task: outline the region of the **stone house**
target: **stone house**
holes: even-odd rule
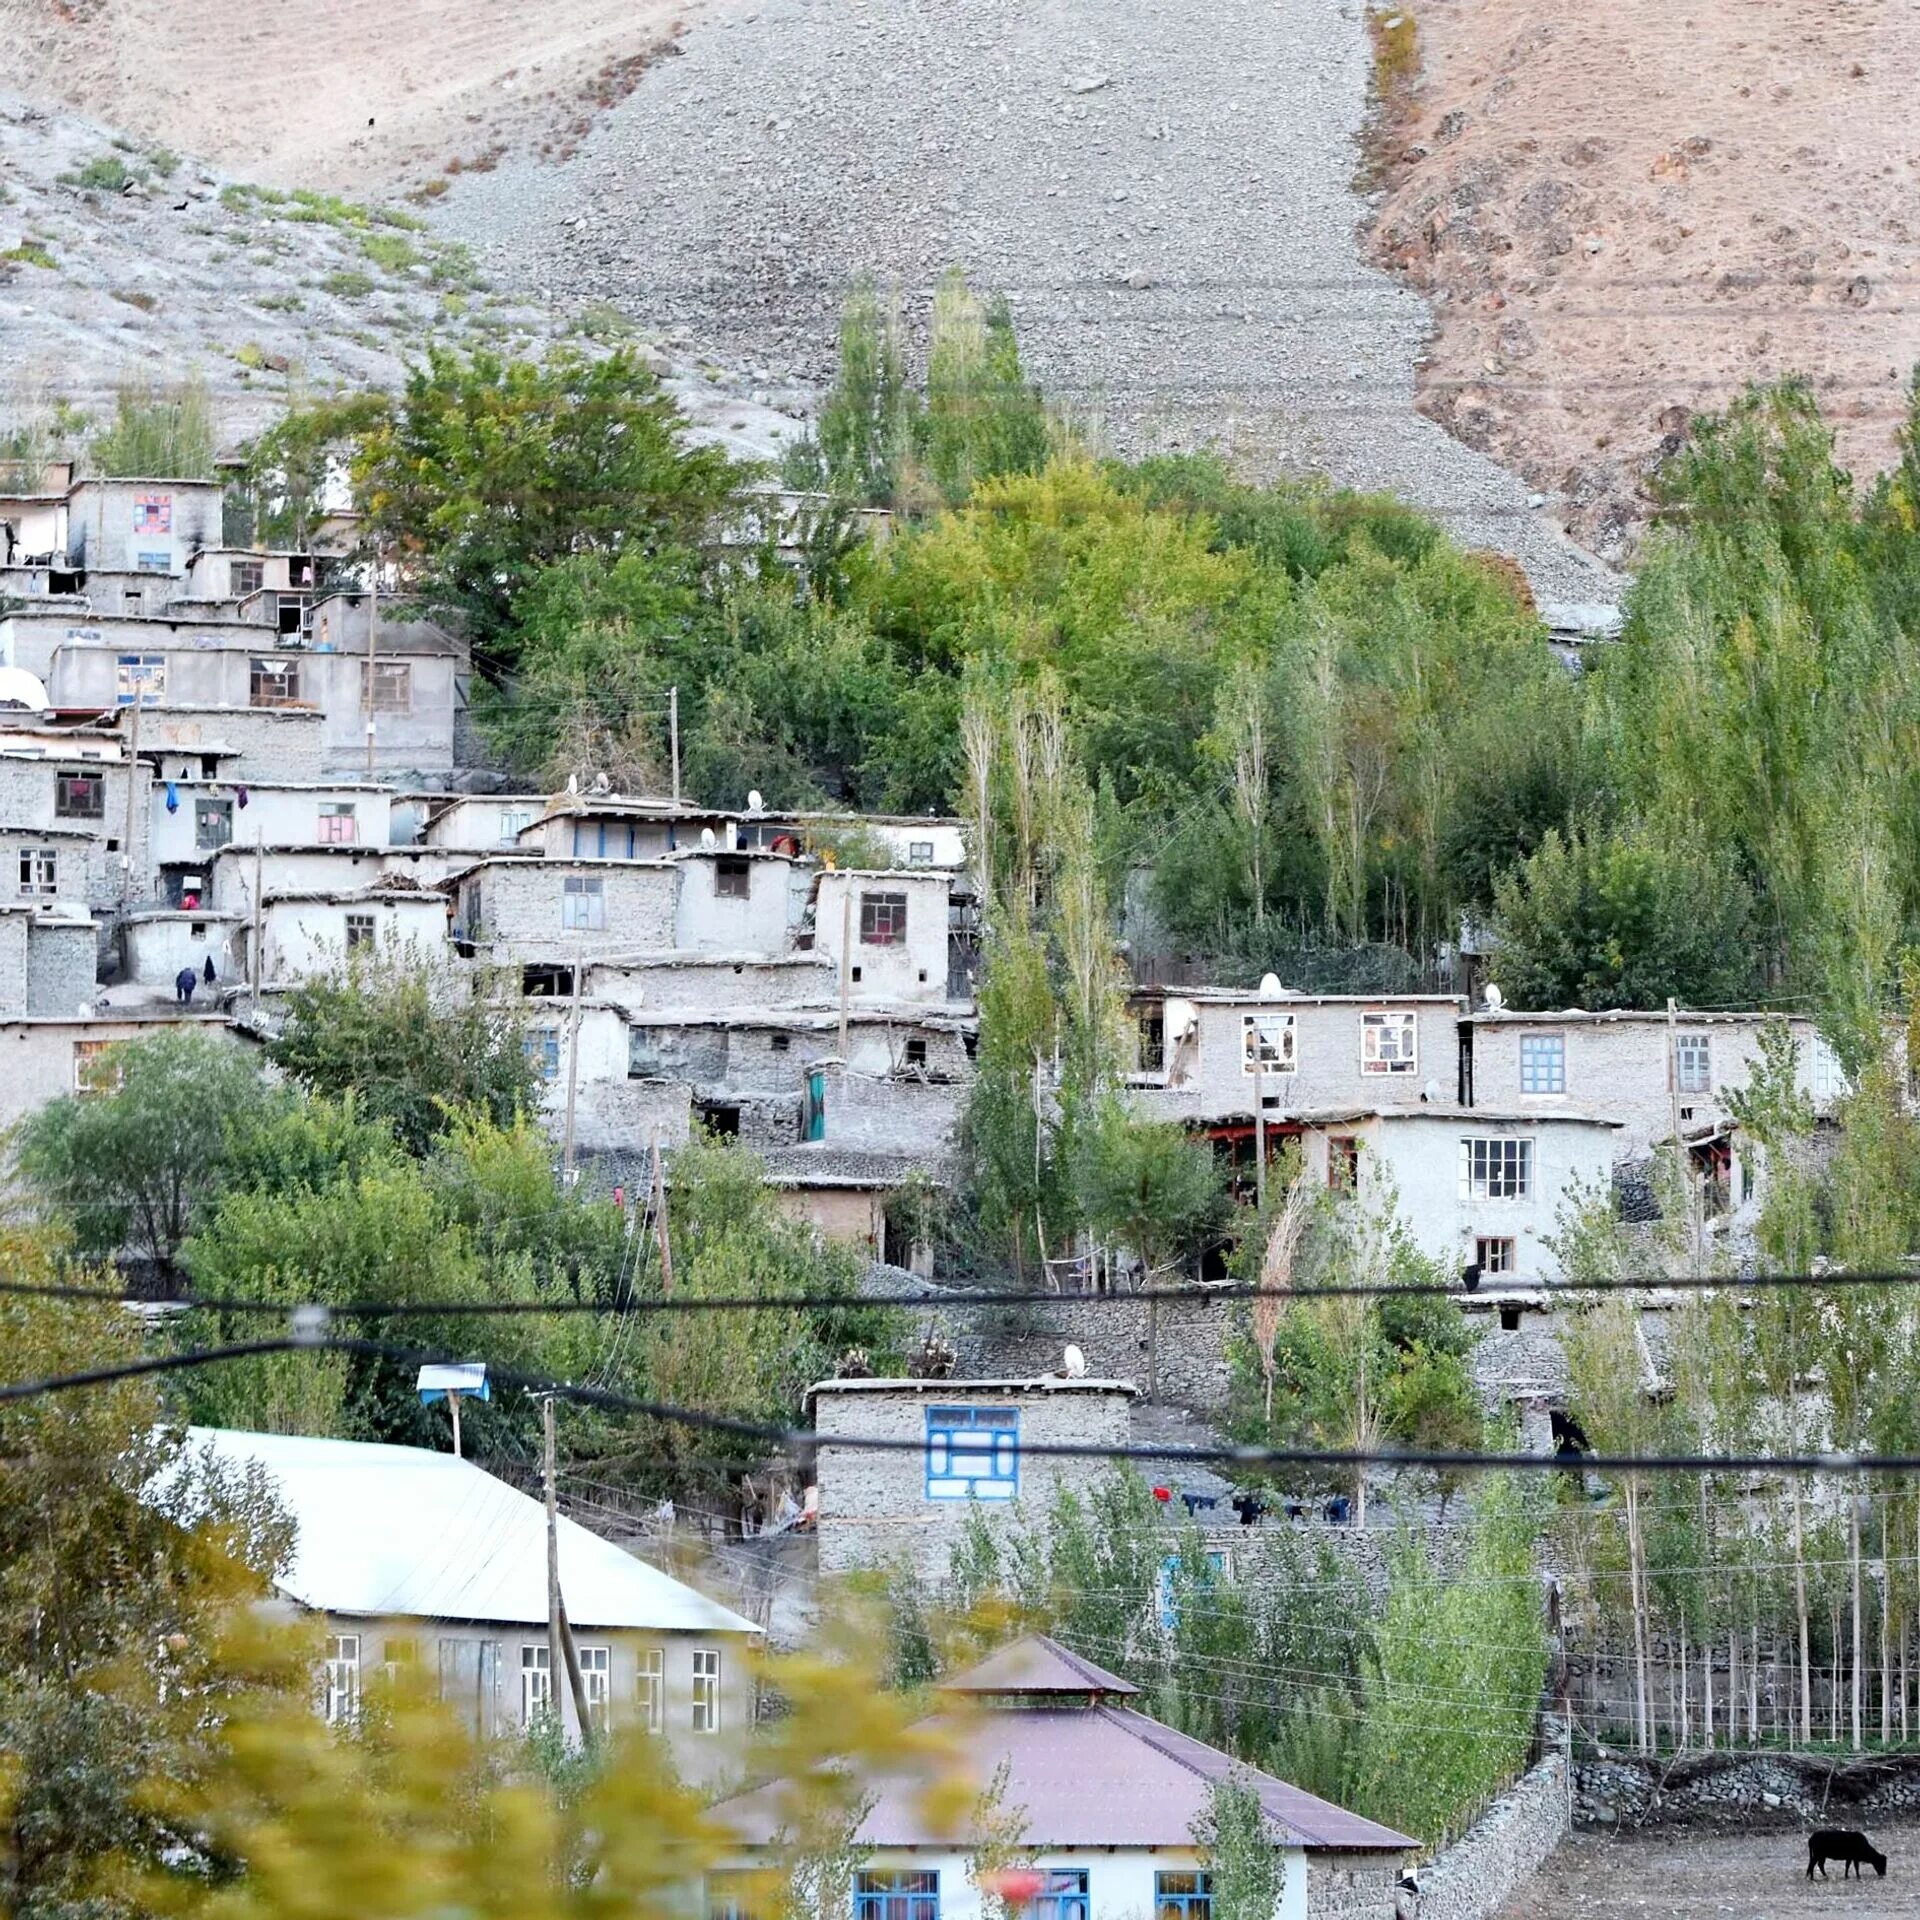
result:
[[[1020,1380],[843,1379],[817,1383],[808,1393],[817,1441],[819,1567],[822,1575],[909,1561],[930,1577],[941,1577],[972,1513],[1007,1514],[1017,1500],[1044,1511],[1059,1486],[1086,1491],[1106,1468],[1101,1458],[1026,1454],[1024,1448],[1045,1445],[1125,1446],[1135,1385],[1115,1379],[1048,1377]],[[836,1438],[903,1442],[900,1451],[835,1447]]]
[[[181,970],[190,967],[203,975],[208,959],[214,963],[216,984],[232,984],[239,976],[236,962],[246,952],[246,923],[241,916],[203,907],[190,912],[165,908],[144,910],[127,915],[120,924],[120,980],[159,989],[170,989]]]
[[[162,778],[293,783],[321,781],[326,763],[326,719],[320,712],[303,707],[259,708],[182,705],[143,708],[138,723],[138,755]],[[119,735],[131,749],[134,724],[129,705],[119,711]]]
[[[170,775],[162,761],[162,777],[155,782],[149,800],[151,859],[157,869],[172,866],[203,867],[218,850],[231,844],[279,847],[356,845],[385,849],[390,840],[391,795],[387,788],[359,781],[258,783]]]
[[[67,549],[67,501],[72,482],[72,462],[37,462],[0,460],[0,561],[8,569],[57,566],[64,575]]]
[[[658,860],[673,852],[708,847],[716,851],[732,851],[737,843],[734,815],[669,799],[569,793],[552,796],[518,838],[521,849],[559,859]]]
[[[520,835],[545,813],[547,805],[546,795],[491,795],[419,796],[426,816],[417,836],[422,843],[473,855],[539,850],[521,846]]]
[[[847,1149],[824,1141],[771,1148],[762,1152],[766,1183],[775,1190],[780,1213],[812,1228],[819,1239],[853,1247],[868,1257],[930,1278],[932,1271],[932,1248],[912,1242],[905,1228],[889,1217],[888,1201],[908,1181],[918,1176],[945,1185],[943,1159],[896,1149]]]
[[[838,971],[845,964],[850,999],[910,1006],[944,1003],[950,999],[954,876],[944,871],[897,869],[870,872],[827,869],[815,875],[811,946]],[[965,986],[954,998],[971,998]]]
[[[809,952],[714,954],[675,950],[638,954],[592,963],[591,990],[644,1018],[657,1012],[719,1012],[830,1005],[836,990],[836,975],[820,956]]]
[[[1035,1920],[1212,1920],[1215,1887],[1194,1835],[1218,1783],[1242,1781],[1257,1793],[1280,1857],[1282,1887],[1274,1920],[1395,1920],[1395,1882],[1417,1842],[1259,1771],[1139,1713],[1133,1685],[1037,1633],[1010,1642],[970,1669],[944,1679],[924,1730],[955,1748],[957,1763],[978,1787],[1002,1779],[1005,1807],[1020,1809],[1037,1889],[1018,1906]],[[851,1913],[820,1920],[986,1920],[993,1911],[972,1878],[979,1835],[933,1827],[925,1814],[917,1780],[875,1776],[860,1828]],[[708,1914],[742,1920],[752,1911],[741,1875],[767,1863],[790,1823],[778,1782],[718,1803],[711,1816],[736,1837],[738,1850],[705,1883]]]
[[[787,950],[804,905],[810,877],[789,855],[699,848],[669,856],[680,872],[673,946],[684,952],[735,955],[779,954]]]
[[[455,875],[449,884],[455,900],[454,936],[464,954],[496,966],[572,968],[591,961],[649,949],[674,947],[680,869],[665,860],[584,859],[507,856],[482,861]]]
[[[174,1025],[186,1023],[233,1038],[232,1022],[208,1008],[194,1010],[126,1012],[83,1018],[73,1014],[0,1020],[0,1132],[60,1096],[110,1091],[119,1081],[112,1050],[119,1043],[141,1040]]]
[[[548,1638],[546,1521],[542,1503],[451,1453],[346,1441],[192,1428],[187,1442],[225,1465],[262,1467],[297,1527],[293,1557],[275,1590],[294,1610],[319,1617],[325,1638],[316,1704],[336,1724],[358,1720],[369,1684],[384,1670],[415,1669],[484,1737],[510,1734],[553,1712],[571,1734],[579,1729],[566,1674],[552,1671]],[[664,1739],[680,1775],[696,1785],[735,1772],[753,1711],[749,1655],[760,1633],[752,1623],[564,1516],[558,1526],[561,1593],[576,1645],[590,1718],[603,1731],[639,1726]]]
[[[75,1015],[94,999],[98,961],[98,929],[87,911],[8,901],[0,903],[0,1019]]]
[[[128,761],[117,742],[77,733],[69,744],[38,746],[0,745],[0,897],[36,900],[69,899],[100,907],[116,905],[129,890],[142,891],[151,862],[148,840],[147,768]]]
[[[963,871],[968,861],[965,824],[952,816],[884,815],[802,810],[787,812],[749,812],[739,819],[740,845],[755,847],[789,847],[794,843],[809,847],[850,833],[878,842],[886,851],[890,867]]]
[[[282,845],[238,841],[219,848],[198,868],[170,866],[162,870],[162,897],[177,907],[190,880],[199,879],[210,883],[211,893],[201,890],[198,904],[249,917],[254,909],[256,874],[264,895],[301,893],[337,895],[373,888],[400,888],[431,894],[444,915],[446,900],[441,888],[447,856],[435,849],[368,844],[299,842]]]
[[[225,484],[221,481],[159,477],[121,478],[91,477],[73,482],[66,497],[64,551],[69,566],[82,574],[97,569],[130,570],[184,576],[189,557],[199,549],[218,545],[222,535]]]
[[[357,949],[368,948],[380,953],[396,951],[430,959],[444,953],[447,927],[446,900],[438,891],[377,885],[361,889],[335,892],[266,889],[258,919],[236,925],[227,974],[250,978],[253,929],[257,924],[261,946],[260,986],[264,989],[283,986],[328,970]]]

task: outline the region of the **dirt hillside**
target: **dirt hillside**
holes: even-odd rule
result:
[[[1799,371],[1814,380],[1856,473],[1887,461],[1909,371],[1919,356],[1920,128],[1910,104],[1920,91],[1920,37],[1911,0],[1619,0],[1571,10],[1532,0],[1422,0],[1415,8],[1423,72],[1395,138],[1373,238],[1378,252],[1433,300],[1438,332],[1420,377],[1420,407],[1460,437],[1564,498],[1564,522],[1608,558],[1627,552],[1643,510],[1646,467],[1684,434],[1691,412],[1718,406],[1749,379]]]
[[[417,184],[448,167],[485,166],[510,147],[563,151],[585,131],[594,113],[622,98],[700,8],[686,0],[275,0],[269,6],[229,0],[0,0],[0,44],[7,46],[6,86],[41,105],[57,104],[268,184],[357,192]]]

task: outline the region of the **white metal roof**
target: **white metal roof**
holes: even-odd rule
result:
[[[256,1461],[270,1474],[299,1529],[294,1557],[278,1588],[301,1606],[330,1613],[539,1625],[547,1619],[545,1512],[541,1503],[453,1454],[387,1445],[194,1427],[188,1441],[230,1465]],[[755,1633],[752,1623],[563,1516],[558,1523],[562,1593],[569,1619],[576,1627]]]

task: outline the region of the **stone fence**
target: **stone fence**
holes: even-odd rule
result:
[[[1575,1771],[1574,1814],[1581,1827],[1677,1825],[1856,1825],[1871,1816],[1910,1815],[1920,1808],[1920,1754],[1905,1752],[1849,1759],[1789,1753],[1734,1752],[1645,1758],[1610,1753],[1579,1759]]]
[[[1482,1920],[1498,1911],[1515,1889],[1533,1876],[1570,1829],[1570,1803],[1566,1756],[1556,1753],[1541,1761],[1503,1794],[1469,1831],[1419,1872],[1419,1920]]]

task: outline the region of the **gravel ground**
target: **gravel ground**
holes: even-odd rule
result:
[[[1120,451],[1214,445],[1256,473],[1313,465],[1354,486],[1393,489],[1441,516],[1466,543],[1513,552],[1544,601],[1598,603],[1617,597],[1617,580],[1568,542],[1520,481],[1414,412],[1414,375],[1430,326],[1421,298],[1362,262],[1356,228],[1367,209],[1353,187],[1369,60],[1359,0],[1051,0],[770,0],[700,25],[560,167],[518,157],[456,186],[440,217],[509,283],[566,301],[607,297],[651,325],[672,325],[773,393],[827,373],[840,288],[868,269],[900,281],[910,318],[923,314],[933,278],[950,262],[1012,298],[1029,363],[1051,397],[1084,413]]]
[[[1920,1910],[1920,1829],[1868,1823],[1868,1832],[1889,1859],[1887,1878],[1841,1879],[1837,1865],[1826,1880],[1806,1880],[1806,1837],[1795,1830],[1731,1834],[1670,1830],[1622,1839],[1582,1833],[1562,1843],[1537,1876],[1502,1908],[1495,1920],[1638,1920],[1650,1914],[1688,1920],[1790,1920],[1809,1915],[1846,1915],[1849,1920],[1908,1920]]]

